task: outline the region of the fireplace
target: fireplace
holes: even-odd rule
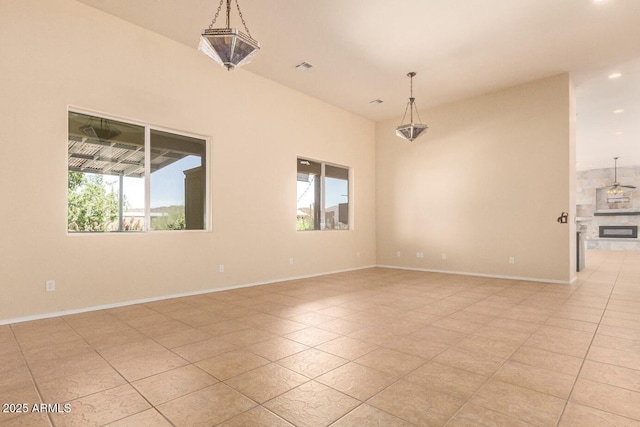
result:
[[[618,225],[616,226],[599,226],[599,238],[638,238],[638,226],[632,225]]]

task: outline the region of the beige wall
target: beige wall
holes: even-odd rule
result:
[[[162,296],[375,265],[375,125],[371,122],[242,70],[228,72],[195,50],[70,0],[22,0],[0,4],[0,115],[2,122],[0,129],[0,223],[4,227],[0,243],[0,320],[9,319]],[[212,142],[211,161],[212,231],[138,234],[68,235],[66,231],[67,152],[67,113],[69,105],[177,130],[209,136]],[[296,232],[296,159],[298,155],[350,166],[356,189],[352,199],[355,229],[347,232]],[[56,279],[57,291],[45,293],[44,281]],[[225,264],[225,273],[218,273],[218,264]]]
[[[400,119],[378,123],[376,128],[377,260],[379,265],[567,282],[575,278],[575,238],[573,190],[575,180],[573,90],[568,74],[554,77],[424,111],[420,116],[431,126],[426,135],[409,144],[393,134]],[[556,220],[563,211],[571,213],[569,224],[560,225]],[[424,252],[424,259],[416,259],[416,252]],[[515,257],[515,264],[509,264],[509,257]]]

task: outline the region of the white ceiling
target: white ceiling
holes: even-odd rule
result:
[[[261,49],[247,70],[373,120],[399,118],[404,111],[409,91],[408,71],[416,71],[414,94],[420,110],[564,72],[571,72],[577,87],[577,152],[578,170],[612,166],[612,156],[621,156],[620,167],[640,163],[640,21],[640,0],[323,0],[240,0],[240,6],[252,36],[261,42]],[[168,37],[196,49],[201,29],[208,27],[218,5],[219,0],[77,0],[86,4]],[[296,71],[295,66],[304,60],[315,67],[307,72]],[[242,29],[234,4],[230,26]],[[607,76],[616,70],[624,74],[612,81]],[[221,16],[214,27],[223,27],[225,18]],[[384,100],[382,104],[369,104],[376,98]],[[625,113],[613,114],[620,107]]]

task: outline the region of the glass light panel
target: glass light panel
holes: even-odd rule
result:
[[[220,64],[230,69],[247,63],[250,59],[259,49],[259,43],[242,33],[233,28],[225,28],[223,29],[207,29],[203,31],[199,46],[200,50]]]

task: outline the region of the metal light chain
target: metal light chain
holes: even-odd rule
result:
[[[236,0],[236,3],[239,16],[244,27],[249,37],[252,38],[251,34],[248,28],[244,19],[241,11],[239,5],[238,0]]]
[[[245,21],[242,13],[240,9],[238,1],[236,0],[236,4],[239,16],[246,32],[248,36],[252,38],[250,31]],[[222,7],[224,0],[221,0],[216,11],[215,15],[208,28],[212,30],[214,25],[218,17]],[[227,9],[227,27],[230,27],[229,14],[229,7]],[[231,0],[226,0],[228,1],[228,7]]]
[[[214,17],[208,28],[211,29],[213,29],[213,25],[214,25],[218,17],[221,10],[222,5],[224,0],[221,0]]]

